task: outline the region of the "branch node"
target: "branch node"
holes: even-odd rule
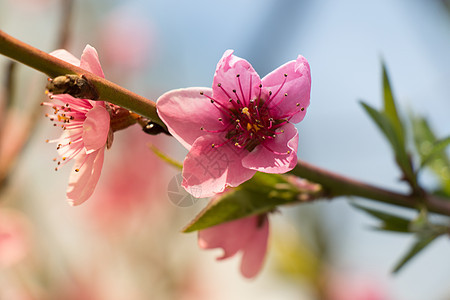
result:
[[[72,74],[66,74],[68,75],[59,76],[49,80],[46,86],[46,90],[50,93],[55,94],[68,94],[76,98],[80,98],[93,100],[97,100],[99,97],[98,93],[94,86],[90,84],[84,75],[81,76]]]

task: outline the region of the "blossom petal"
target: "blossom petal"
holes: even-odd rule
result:
[[[242,259],[240,269],[243,276],[247,278],[253,278],[258,274],[262,267],[267,250],[267,244],[269,232],[269,222],[266,214],[263,216],[259,216],[253,217],[254,225],[256,228],[250,238],[247,242],[245,247],[243,251]]]
[[[273,96],[269,106],[271,109],[273,117],[278,119],[287,118],[293,123],[297,123],[304,119],[306,112],[306,110],[310,103],[311,78],[309,65],[307,61],[303,56],[299,55],[296,61],[291,61],[278,68],[270,73],[261,80],[264,88],[272,92]]]
[[[223,248],[224,254],[216,259],[220,260],[225,259],[234,255],[240,250],[244,248],[254,233],[256,224],[253,219],[255,217],[248,217],[224,223],[202,230],[198,231],[198,243],[200,248],[206,249]]]
[[[102,147],[105,146],[108,135],[110,124],[110,116],[107,110],[102,106],[96,106],[86,113],[86,118],[83,124],[83,141],[87,154],[97,150]]]
[[[157,101],[157,108],[158,114],[163,121],[168,127],[169,132],[181,143],[189,150],[196,139],[206,133],[200,129],[203,127],[207,130],[214,131],[222,129],[225,125],[218,120],[223,117],[223,113],[217,108],[211,102],[206,96],[211,96],[212,92],[210,88],[187,88],[170,91],[162,95]],[[201,91],[205,95],[200,95]]]
[[[197,197],[208,197],[224,191],[227,186],[236,186],[247,180],[253,176],[255,171],[243,167],[241,162],[243,157],[249,153],[247,151],[236,147],[229,142],[224,143],[223,138],[218,135],[205,135],[197,139],[192,146],[184,161],[183,170],[183,187],[190,193]],[[223,144],[212,148],[212,144],[218,145]]]
[[[289,123],[282,127],[284,133],[278,134],[275,139],[267,140],[265,144],[260,144],[242,160],[242,165],[247,168],[267,173],[284,173],[293,169],[297,163],[298,134],[297,130],[293,124]],[[278,152],[278,154],[273,152]]]
[[[217,66],[213,81],[213,97],[216,101],[220,101],[224,106],[231,107],[233,106],[228,102],[230,98],[236,101],[239,99],[243,104],[247,106],[250,100],[254,99],[259,95],[261,79],[249,62],[232,54],[233,50],[227,50],[217,65]]]
[[[60,49],[53,51],[49,54],[57,58],[67,62],[71,64],[76,66],[80,66],[80,60],[73,55],[71,53],[64,49]]]
[[[100,63],[99,59],[98,54],[95,48],[87,44],[82,54],[81,59],[80,67],[94,74],[104,78],[105,77],[102,69]]]
[[[102,168],[104,157],[104,148],[102,148],[97,151],[90,154],[79,154],[76,164],[83,164],[80,168],[79,172],[72,172],[69,179],[69,182],[66,194],[69,202],[72,206],[80,205],[90,197],[94,191],[100,176]]]

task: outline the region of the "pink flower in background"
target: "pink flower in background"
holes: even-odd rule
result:
[[[304,57],[298,56],[297,60],[288,62],[261,79],[249,63],[245,60],[233,55],[233,50],[227,50],[217,65],[212,88],[189,88],[170,91],[161,96],[156,103],[159,115],[166,124],[171,134],[189,150],[183,166],[183,186],[188,190],[201,190],[201,197],[207,197],[223,191],[228,186],[237,186],[249,179],[258,171],[269,173],[284,173],[294,168],[297,162],[298,133],[293,123],[298,123],[303,119],[309,106],[311,81],[309,64]]]
[[[326,300],[385,300],[389,299],[387,286],[372,276],[365,274],[350,273],[345,271],[331,271],[325,278],[324,288],[325,287],[324,295]]]
[[[17,211],[2,208],[0,211],[0,267],[9,267],[19,262],[26,257],[30,250],[30,227],[26,218]]]
[[[269,230],[269,222],[266,214],[259,216],[253,216],[228,222],[199,231],[198,236],[198,241],[200,248],[205,249],[222,248],[224,252],[223,256],[219,257],[218,260],[226,259],[234,255],[239,251],[243,252],[240,270],[243,276],[247,278],[253,278],[258,274],[262,267],[267,249],[267,245]]]
[[[155,45],[154,41],[155,37],[155,28],[147,16],[143,15],[134,11],[130,11],[126,6],[119,6],[110,12],[106,16],[99,25],[98,40],[102,55],[102,59],[105,63],[105,65],[114,68],[121,74],[125,71],[132,71],[136,69],[141,69],[146,67],[155,54]]]
[[[105,172],[102,178],[102,182],[96,187],[96,192],[88,206],[85,216],[94,227],[108,234],[117,235],[130,230],[135,234],[136,227],[149,225],[156,231],[159,224],[166,223],[159,218],[166,219],[170,212],[166,210],[172,207],[167,203],[159,200],[168,193],[165,183],[168,179],[169,173],[165,163],[150,151],[147,143],[151,142],[162,148],[167,141],[164,137],[147,135],[142,132],[142,128],[135,126],[129,128],[125,131],[119,133],[118,143],[116,143],[111,163],[105,166]]]
[[[50,141],[56,143],[58,152],[61,157],[61,161],[57,161],[59,166],[75,159],[75,169],[70,176],[67,192],[67,199],[71,205],[79,205],[89,198],[92,194],[99,179],[103,163],[105,149],[110,129],[110,116],[103,101],[94,101],[87,99],[81,99],[75,98],[67,94],[62,94],[58,95],[49,95],[50,101],[42,104],[53,108],[53,114],[45,115],[53,122],[55,126],[59,126],[64,130],[60,138]],[[104,77],[100,64],[96,50],[92,47],[87,45],[81,57],[81,61],[65,50],[57,50],[51,53],[52,55],[82,68],[99,76]]]

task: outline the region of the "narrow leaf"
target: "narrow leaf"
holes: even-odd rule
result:
[[[415,183],[415,176],[407,153],[405,147],[402,136],[396,131],[392,122],[386,115],[378,111],[367,104],[361,101],[360,103],[368,114],[377,125],[382,132],[388,140],[395,154],[396,161],[399,166],[403,172],[410,182]]]
[[[385,231],[390,231],[402,233],[410,233],[410,220],[405,218],[393,215],[388,213],[373,209],[353,203],[352,206],[367,213],[368,214],[382,221],[382,223],[378,229]]]
[[[399,262],[395,267],[392,272],[396,273],[402,269],[406,264],[407,263],[421,251],[426,247],[440,235],[441,234],[434,233],[434,234],[419,238],[415,243],[413,246]]]
[[[391,87],[385,64],[383,62],[382,66],[383,78],[383,84],[384,106],[384,114],[390,121],[394,129],[399,140],[400,144],[404,145],[405,143],[404,138],[405,134],[403,125],[399,117]]]
[[[416,149],[421,159],[421,168],[428,167],[438,178],[441,184],[441,189],[446,195],[450,195],[450,161],[445,150],[450,143],[450,136],[439,141],[425,118],[415,116],[411,116],[411,119],[413,127],[414,140]]]
[[[443,139],[435,142],[429,154],[424,156],[420,167],[424,167],[434,159],[439,159],[440,156],[442,158],[444,155],[446,158],[445,150],[450,144],[450,137],[447,137]]]

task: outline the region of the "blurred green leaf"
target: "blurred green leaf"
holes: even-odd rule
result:
[[[447,196],[450,195],[450,161],[445,150],[450,143],[450,136],[439,141],[424,117],[411,116],[411,119],[413,127],[414,140],[417,151],[421,159],[421,168],[427,167],[439,178],[442,188],[441,188]]]
[[[421,167],[426,165],[435,158],[439,156],[444,157],[448,160],[448,158],[445,152],[445,150],[450,144],[450,137],[447,137],[443,139],[435,142],[431,151],[424,159],[421,164]]]
[[[382,221],[382,224],[376,228],[385,231],[390,231],[402,233],[410,233],[410,226],[411,220],[384,212],[366,207],[353,203],[352,206],[367,213],[372,216]]]
[[[390,117],[383,112],[380,112],[367,104],[361,101],[361,104],[365,110],[372,119],[383,133],[390,143],[393,150],[395,154],[396,161],[399,166],[410,183],[414,185],[416,184],[416,178],[408,155],[405,147],[403,135],[401,133],[403,129],[396,130],[393,122]],[[390,109],[390,114],[393,114],[393,110],[395,110],[395,105],[393,109],[387,100],[386,110]]]
[[[277,206],[297,201],[300,192],[297,187],[286,180],[282,175],[274,174],[269,174],[257,172],[252,179],[242,184],[238,187],[230,189],[219,195],[215,196],[208,206],[203,209],[191,223],[184,228],[183,232],[190,232],[203,229],[226,222],[253,215],[261,214],[275,210]]]
[[[395,267],[392,272],[396,273],[400,270],[414,257],[421,251],[426,247],[439,236],[440,236],[441,233],[432,233],[432,234],[424,236],[424,235],[420,236],[416,241],[413,246],[399,262]]]
[[[383,76],[383,83],[384,105],[384,115],[389,119],[392,126],[395,131],[400,144],[402,144],[404,149],[405,142],[404,138],[405,134],[403,126],[398,114],[395,102],[386,68],[385,64],[383,62],[382,66]]]

